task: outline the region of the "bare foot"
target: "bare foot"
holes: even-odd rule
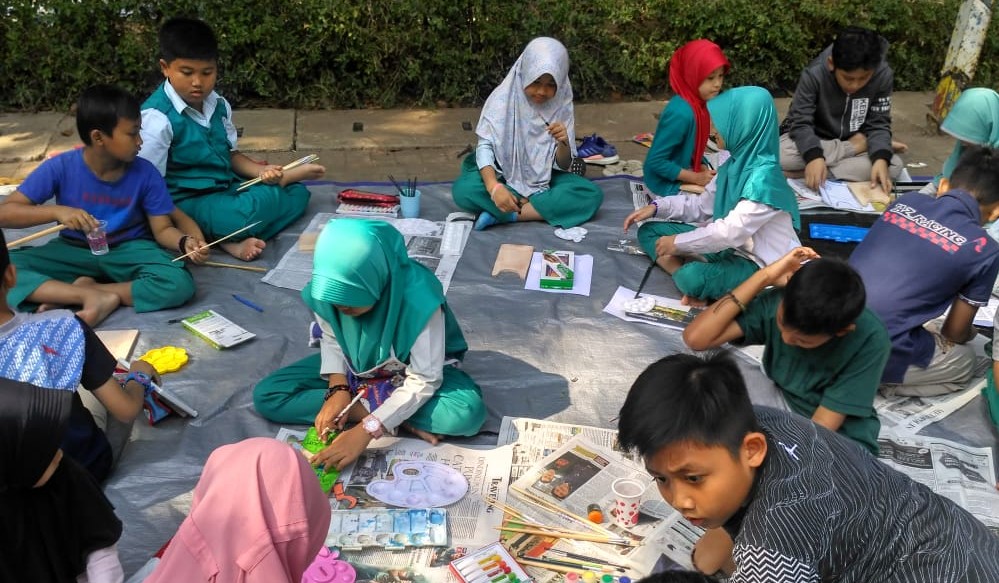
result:
[[[695,307],[705,307],[709,304],[706,300],[687,295],[683,295],[681,299],[681,304],[686,306]]]
[[[854,148],[855,154],[859,154],[863,153],[867,151],[867,140],[865,135],[858,132],[851,136],[847,141],[851,143]]]
[[[901,154],[907,152],[908,148],[908,145],[899,141],[893,140],[891,141],[893,152]]]
[[[113,312],[121,304],[121,300],[117,294],[96,289],[90,288],[84,285],[84,291],[82,291],[84,298],[82,309],[75,313],[79,317],[92,327],[95,327]]]
[[[400,426],[406,430],[433,445],[437,445],[443,438],[443,436],[434,434],[414,427],[408,423],[404,423]]]
[[[317,180],[325,176],[326,170],[324,166],[313,163],[309,163],[284,172],[280,184],[283,186],[304,180]]]
[[[243,261],[251,261],[259,257],[266,245],[265,241],[252,237],[239,242],[224,242],[220,244],[221,248],[234,257]]]

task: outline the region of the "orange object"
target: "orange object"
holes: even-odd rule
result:
[[[599,524],[603,522],[603,514],[601,509],[599,505],[595,504],[590,504],[587,508],[587,516],[588,520],[594,523]]]

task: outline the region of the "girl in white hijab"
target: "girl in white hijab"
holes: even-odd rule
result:
[[[543,220],[555,226],[573,227],[593,218],[603,199],[602,191],[591,182],[568,171],[575,152],[575,143],[572,88],[568,77],[569,59],[565,47],[554,38],[540,37],[532,40],[503,80],[486,101],[476,131],[479,140],[476,151],[465,159],[461,174],[453,184],[453,197],[458,207],[480,214],[475,226],[478,231],[497,223]]]

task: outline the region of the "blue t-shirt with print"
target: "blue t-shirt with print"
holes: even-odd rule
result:
[[[883,382],[902,383],[908,366],[927,367],[936,348],[933,336],[922,325],[943,314],[957,297],[977,308],[986,305],[999,272],[999,243],[990,237],[981,225],[981,213],[977,201],[967,192],[954,189],[936,198],[917,193],[906,194],[887,209],[851,255],[849,262],[860,274],[865,284],[868,307],[876,313],[885,325],[892,342],[892,351],[882,378]]]
[[[26,178],[18,190],[34,203],[43,204],[54,196],[57,204],[86,210],[97,219],[107,221],[108,242],[113,245],[128,240],[152,238],[146,215],[156,216],[167,215],[175,208],[163,179],[154,166],[145,159],[137,158],[129,164],[121,178],[114,182],[107,182],[98,178],[84,161],[82,149],[75,149],[47,160]],[[66,229],[60,232],[61,237],[85,242],[85,235],[78,231]]]

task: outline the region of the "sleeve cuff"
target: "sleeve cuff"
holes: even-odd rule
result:
[[[869,158],[872,163],[879,160],[884,160],[890,164],[893,154],[891,150],[878,150],[869,154]]]
[[[820,158],[824,158],[823,151],[821,147],[815,147],[808,150],[802,154],[802,158],[803,158],[806,164],[816,159]]]

